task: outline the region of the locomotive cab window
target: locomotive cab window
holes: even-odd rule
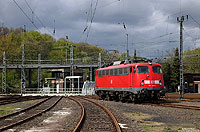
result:
[[[146,66],[137,66],[137,72],[140,73],[149,73],[149,68]]]
[[[156,73],[162,73],[161,67],[159,66],[153,66],[153,72]]]

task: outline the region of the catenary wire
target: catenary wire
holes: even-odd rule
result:
[[[31,19],[20,6],[15,0],[13,0],[13,1],[22,12],[32,24],[34,27],[40,31],[38,27],[33,23]]]

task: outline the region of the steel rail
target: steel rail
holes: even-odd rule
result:
[[[18,125],[30,120],[33,119],[38,116],[45,112],[46,112],[53,108],[62,98],[61,96],[58,100],[49,107],[33,115],[22,120],[20,120],[14,123],[8,125],[0,128],[0,131],[3,131],[11,128]]]
[[[162,103],[160,104],[147,104],[145,105],[158,106],[167,107],[176,108],[185,109],[196,110],[200,110],[200,107],[198,106],[185,105],[179,104],[170,104],[168,103],[164,104],[166,103]]]
[[[84,107],[80,102],[73,98],[69,97],[67,97],[77,103],[81,108],[81,112],[82,110],[81,115],[81,116],[79,121],[73,131],[74,132],[80,132],[80,130],[85,120],[85,108]]]
[[[0,100],[0,105],[5,105],[19,102],[27,101],[31,100],[35,100],[45,98],[43,97],[37,98],[33,97],[29,98],[23,98],[19,97],[21,98],[14,98],[6,100],[4,99]]]
[[[36,107],[43,103],[52,98],[53,97],[48,97],[50,98],[46,98],[46,99],[39,102],[31,106],[26,108],[19,111],[14,112],[0,117],[0,119],[4,119],[9,117],[14,116],[23,112],[27,112],[26,111]]]
[[[163,99],[171,101],[179,101],[192,102],[200,102],[200,100],[195,98],[193,99],[179,99],[167,98],[163,98]]]
[[[119,125],[115,117],[110,111],[111,110],[109,110],[104,106],[99,103],[96,102],[86,98],[78,96],[80,98],[92,103],[102,108],[109,116],[111,118],[116,129],[116,132],[121,132],[120,126]]]

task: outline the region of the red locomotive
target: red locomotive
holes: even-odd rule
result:
[[[113,100],[113,99],[122,101],[127,99],[130,100],[134,101],[138,100],[142,100],[146,98],[151,99],[158,99],[160,91],[164,86],[163,73],[162,75],[161,65],[157,63],[145,62],[140,63],[136,62],[137,63],[114,65],[102,68],[96,70],[95,87],[96,94],[102,98],[103,99],[108,98],[109,100]]]

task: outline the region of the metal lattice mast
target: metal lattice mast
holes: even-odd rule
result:
[[[2,93],[6,93],[7,89],[6,91],[7,79],[7,73],[6,60],[6,52],[4,52],[3,55],[3,65],[4,69],[3,67],[2,80]]]
[[[41,68],[41,54],[38,54],[38,88],[41,88],[42,86],[42,81]]]
[[[23,43],[22,50],[22,59],[21,72],[21,94],[23,94],[25,89],[26,83],[25,69],[25,64],[24,66],[25,58],[25,46]]]
[[[73,55],[73,46],[72,44],[70,50],[70,54],[71,60],[70,58],[71,62],[71,76],[74,76],[74,68]],[[74,86],[74,79],[72,79],[72,84],[70,85]]]
[[[180,98],[184,98],[184,94],[183,79],[183,28],[184,16],[181,16],[180,21],[178,16],[177,18],[177,22],[181,23],[180,24]],[[188,20],[188,16],[187,14],[187,18]]]
[[[98,62],[99,60],[98,65],[100,69],[101,66],[101,53],[99,53],[99,55]]]
[[[67,53],[68,43],[69,39],[68,41],[68,36],[66,36],[66,65],[67,63],[67,55],[68,57]]]
[[[90,81],[92,81],[92,70],[93,70],[91,65],[89,71],[90,69]]]
[[[127,42],[126,49],[127,50],[126,55],[126,60],[125,60],[127,64],[128,62],[129,56],[128,43],[128,33],[126,33],[127,38]]]
[[[66,41],[66,65],[67,63],[67,51],[68,43]]]

